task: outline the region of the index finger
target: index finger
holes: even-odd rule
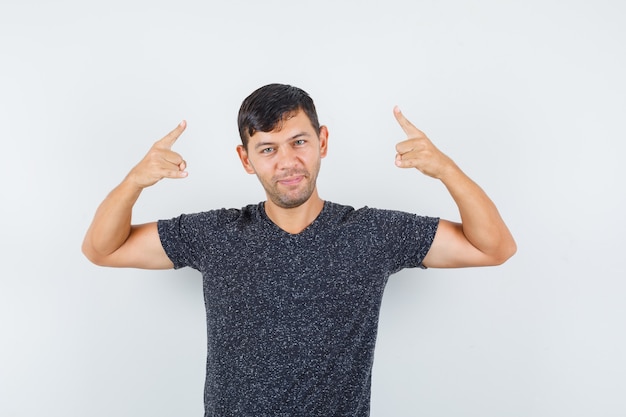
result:
[[[395,106],[393,110],[394,111],[394,115],[396,119],[407,136],[409,138],[413,137],[422,133],[419,129],[414,126],[402,113],[398,106]]]
[[[178,126],[161,139],[155,143],[156,147],[164,149],[170,149],[176,141],[186,128],[186,122],[184,119]]]

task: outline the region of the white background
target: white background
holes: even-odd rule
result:
[[[234,151],[238,141],[236,114],[242,99],[259,86],[272,82],[291,83],[308,91],[316,101],[321,121],[330,128],[330,148],[318,182],[322,198],[359,207],[366,205],[459,219],[454,205],[441,184],[414,171],[394,167],[395,143],[405,138],[391,115],[398,103],[406,115],[490,194],[516,237],[519,253],[503,266],[483,269],[404,271],[391,278],[383,303],[372,388],[372,416],[626,416],[626,324],[624,254],[626,88],[626,6],[621,1],[423,1],[105,1],[1,1],[0,6],[0,130],[2,140],[0,228],[0,416],[202,416],[205,349],[204,310],[200,275],[191,269],[158,272],[97,268],[80,254],[80,242],[98,204],[150,147],[184,118],[189,128],[174,147],[189,161],[189,179],[163,182],[145,192],[136,207],[134,221],[143,222],[213,208],[242,206],[265,198],[257,179],[244,173]]]

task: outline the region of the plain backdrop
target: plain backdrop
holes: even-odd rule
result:
[[[80,252],[82,238],[100,201],[158,139],[186,118],[189,127],[174,147],[189,163],[188,179],[162,182],[144,192],[134,211],[135,223],[213,208],[238,207],[265,199],[257,179],[244,172],[234,150],[238,142],[236,115],[241,101],[256,88],[271,82],[291,83],[310,92],[330,133],[330,153],[323,163],[318,185],[322,198],[345,204],[397,209],[458,220],[457,209],[442,184],[417,172],[394,167],[395,144],[405,138],[391,113],[395,104],[493,198],[515,236],[520,250],[508,263],[495,268],[446,270],[405,270],[391,278],[384,297],[372,386],[372,416],[478,416],[483,417],[626,416],[626,322],[624,257],[626,76],[626,3],[619,1],[496,0],[276,1],[32,1],[2,0],[0,4],[0,131],[1,138],[0,273],[0,416],[202,416],[206,335],[201,277],[195,270],[149,271],[99,268],[89,263]]]

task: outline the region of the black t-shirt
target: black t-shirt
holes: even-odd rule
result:
[[[265,214],[263,203],[238,209],[221,209],[159,221],[158,228],[163,247],[176,268],[188,266],[202,272],[207,321],[208,343],[205,391],[205,416],[369,416],[371,374],[380,306],[385,285],[390,275],[404,268],[420,267],[435,235],[439,219],[396,211],[365,208],[357,209],[325,201],[323,210],[314,222],[298,234],[289,234],[275,225]]]

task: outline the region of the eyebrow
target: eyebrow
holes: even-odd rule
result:
[[[310,137],[310,133],[304,131],[296,134],[288,138],[285,142],[289,142],[303,137]],[[260,142],[253,147],[257,149],[268,146],[273,146],[277,143],[275,142]]]

